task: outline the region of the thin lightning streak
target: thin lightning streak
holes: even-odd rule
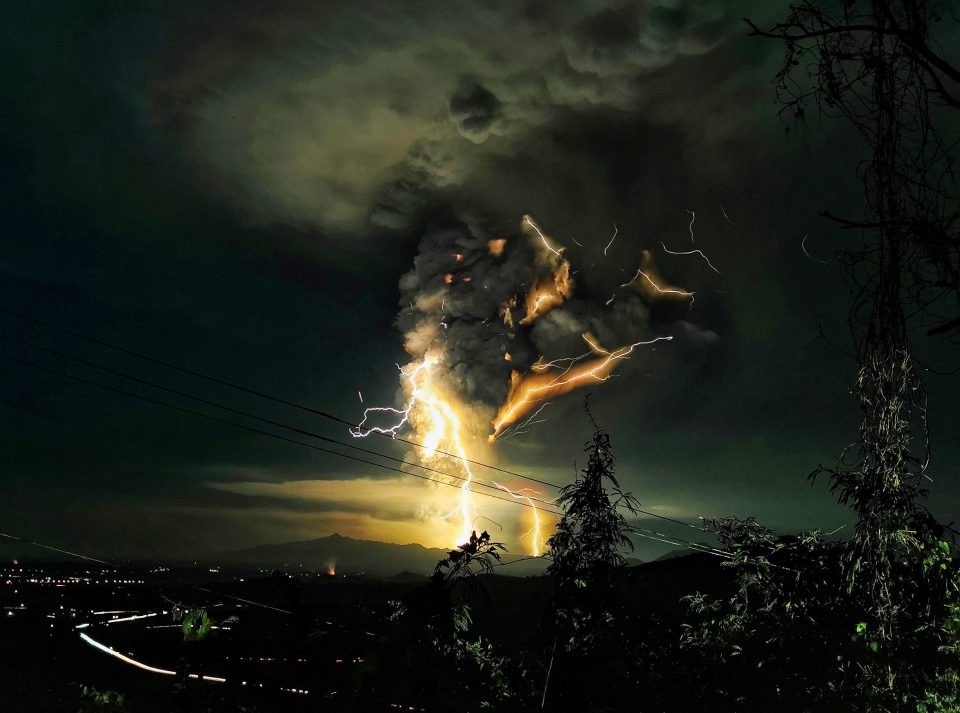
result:
[[[359,390],[358,392],[358,396],[361,404],[363,404],[363,399],[362,394]]]
[[[723,216],[727,222],[735,227],[736,227],[736,224],[730,219],[725,210],[721,202],[720,205],[721,211]]]
[[[550,405],[551,402],[546,402],[539,407],[528,419],[525,423],[520,426],[523,428],[530,424],[546,407]]]
[[[651,286],[661,294],[674,294],[690,298],[690,304],[691,310],[695,300],[695,293],[677,289],[669,288],[662,288],[658,285],[639,267],[631,280],[620,285],[618,289],[627,287],[634,282],[639,277],[643,276]],[[615,300],[616,292],[604,303],[608,306]]]
[[[539,360],[532,365],[531,366],[531,370],[539,372],[545,371],[551,368],[560,368],[561,362],[570,362],[565,368],[565,372],[569,370],[572,365],[581,360],[591,355],[588,352],[575,357],[568,357],[558,358],[549,362],[543,362]]]
[[[577,238],[572,238],[573,242],[577,245],[581,247],[583,247],[585,246],[576,239]]]
[[[616,224],[614,222],[614,232],[612,237],[609,242],[605,247],[603,253],[606,257],[608,250],[612,245],[618,234],[618,229]]]
[[[722,274],[711,262],[707,256],[702,251],[698,249],[687,251],[673,251],[667,248],[665,244],[661,241],[662,246],[664,251],[672,255],[684,256],[688,255],[697,254],[701,256],[712,270],[718,274]]]
[[[515,492],[493,480],[493,485],[512,496],[513,498],[525,500],[533,508],[534,524],[533,532],[531,540],[531,552],[534,557],[539,557],[542,551],[543,545],[543,540],[541,534],[541,525],[539,512],[529,497],[522,493],[529,492],[539,496],[538,492],[528,488],[524,488]]]
[[[507,439],[527,432],[527,429],[533,425],[547,421],[548,419],[533,420],[548,406],[553,402],[546,402],[539,407],[531,416],[507,435],[502,436],[500,440],[507,440]],[[510,431],[509,427],[505,432]]]
[[[530,422],[530,421],[524,423],[521,427],[517,427],[517,430],[510,431],[509,428],[503,432],[509,435],[502,435],[499,440],[503,441],[516,436],[522,435],[528,432],[528,428],[540,423],[544,423],[550,420],[545,418]]]
[[[695,243],[693,227],[696,217],[695,211],[686,210],[691,216],[691,220],[688,227],[692,244]]]
[[[662,288],[658,285],[644,272],[639,268],[634,278],[634,281],[638,275],[645,278],[650,285],[660,293],[665,294],[676,294],[682,296],[691,298],[691,308],[695,300],[695,293],[672,288]],[[626,283],[625,285],[621,285],[621,287],[625,287],[631,283]]]
[[[581,335],[583,340],[593,349],[598,353],[604,355],[608,355],[611,353],[609,351],[602,348],[595,342],[585,333]]]
[[[815,258],[809,253],[805,247],[805,242],[809,235],[805,234],[801,242],[801,248],[806,257],[816,262],[823,264],[830,264],[830,261]]]
[[[524,215],[522,220],[534,229],[541,239],[544,245],[549,251],[558,256],[562,253],[550,246],[545,235],[541,231],[535,222],[528,215]]]

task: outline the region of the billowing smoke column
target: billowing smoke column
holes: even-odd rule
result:
[[[471,490],[474,475],[468,459],[485,460],[481,451],[534,414],[548,401],[583,386],[594,385],[609,379],[620,362],[648,346],[674,337],[652,333],[648,304],[661,299],[693,301],[693,293],[664,284],[646,250],[635,276],[598,300],[577,296],[573,269],[562,248],[530,216],[523,217],[518,235],[483,234],[483,229],[462,227],[430,233],[423,238],[412,270],[399,281],[402,306],[396,322],[404,335],[404,347],[412,360],[401,368],[401,406],[368,408],[353,434],[360,438],[376,430],[394,435],[404,432],[425,446],[416,455],[425,465],[445,461],[445,471],[456,472],[461,494],[457,505],[446,517],[460,523],[458,544],[468,540],[478,513]],[[542,548],[537,510],[530,550],[537,555]],[[518,492],[496,483],[502,490],[533,505],[526,490]]]

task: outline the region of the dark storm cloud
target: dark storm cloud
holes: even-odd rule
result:
[[[371,225],[400,229],[430,200],[452,201],[448,190],[468,183],[496,157],[506,155],[569,114],[606,109],[663,115],[677,99],[668,93],[652,92],[644,78],[680,60],[703,55],[734,34],[747,7],[727,8],[719,2],[654,0],[644,3],[571,3],[559,4],[466,2],[448,5],[425,2],[405,3],[402,11],[362,1],[334,9],[328,4],[286,2],[269,13],[223,13],[212,4],[204,21],[193,19],[180,30],[151,87],[152,114],[193,166],[249,219],[259,223],[287,222],[367,235]],[[214,20],[217,32],[200,34]],[[305,30],[310,27],[323,28],[320,35]]]
[[[493,124],[501,116],[501,103],[495,95],[480,85],[470,80],[465,79],[461,81],[460,85],[449,101],[449,109],[450,117],[455,123],[461,134],[478,143],[483,141],[487,136]]]

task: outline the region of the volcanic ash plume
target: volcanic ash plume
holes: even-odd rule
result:
[[[468,540],[477,514],[471,486],[476,482],[469,459],[490,460],[489,445],[531,419],[548,401],[581,387],[608,380],[618,365],[644,347],[673,337],[652,334],[646,301],[661,296],[655,289],[638,288],[635,280],[625,284],[616,301],[577,296],[570,263],[563,248],[529,216],[522,217],[520,234],[509,236],[485,234],[479,229],[459,228],[433,232],[423,238],[412,270],[400,280],[401,310],[396,321],[404,336],[404,348],[412,359],[400,369],[400,406],[368,408],[353,434],[360,438],[374,431],[407,437],[422,445],[416,454],[421,463],[436,468],[439,463],[461,489],[458,504],[445,518],[459,523],[458,544]],[[493,484],[510,495],[534,505],[524,492]],[[537,524],[530,550],[540,553],[539,517],[533,512]],[[659,280],[650,264],[644,272]]]

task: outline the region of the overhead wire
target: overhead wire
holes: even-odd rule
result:
[[[32,317],[0,307],[0,312],[40,325],[148,362],[262,398],[318,416],[353,428],[357,428],[357,423],[332,414],[327,411],[309,406],[273,395],[191,369],[132,350]],[[561,485],[518,473],[498,466],[467,458],[468,463],[551,487],[560,488]],[[378,431],[373,431],[379,435],[421,449],[428,450],[458,459],[462,459],[459,455],[426,446],[418,442]]]
[[[328,419],[353,428],[356,424],[326,411],[292,401],[166,361],[33,317],[0,307],[0,312],[83,340],[160,366]],[[412,463],[311,432],[250,414],[165,387],[44,347],[8,335],[0,334],[3,338],[37,349],[156,388],[263,422],[339,445],[343,447],[381,457],[461,480],[462,477],[436,469]],[[430,449],[425,445],[412,440],[378,431],[371,431],[380,436],[421,449],[425,449],[514,477],[558,489],[564,486],[534,477],[437,449]],[[634,512],[697,530],[703,530],[703,527],[643,509],[638,509]],[[531,496],[533,501],[555,506],[554,502]],[[494,487],[474,479],[474,482],[488,488]]]
[[[22,366],[42,371],[125,396],[212,421],[332,455],[409,476],[459,489],[458,485],[372,461],[300,441],[249,426],[155,399],[37,364],[6,356],[0,354],[0,360],[16,363]],[[530,508],[535,507],[527,503],[483,492],[479,492],[475,494]],[[537,510],[558,516],[562,513],[537,507]],[[466,480],[459,476],[443,473],[448,477],[460,480]],[[364,451],[380,457],[391,458],[373,451]]]

